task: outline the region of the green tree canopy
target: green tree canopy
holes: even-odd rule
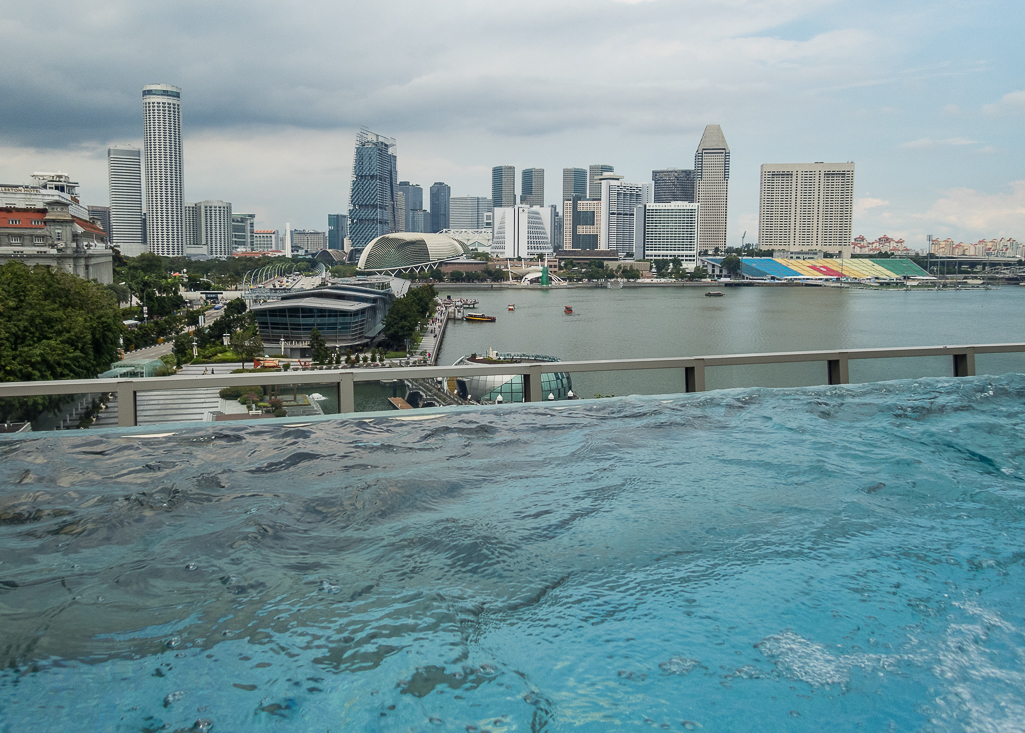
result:
[[[42,266],[28,267],[20,262],[8,262],[0,268],[0,381],[26,381],[91,378],[108,369],[118,356],[119,338],[123,331],[120,312],[114,297],[103,286],[62,271]],[[30,419],[60,404],[60,398],[29,398],[0,401],[0,417]]]
[[[232,351],[244,362],[252,360],[263,353],[264,346],[257,327],[253,325],[232,334],[230,340]]]
[[[330,356],[330,351],[323,336],[317,328],[313,327],[310,334],[310,343],[311,353],[313,361],[319,364],[325,363]]]
[[[723,259],[721,264],[724,270],[731,275],[735,275],[740,273],[742,268],[742,263],[740,258],[736,255],[730,254]]]

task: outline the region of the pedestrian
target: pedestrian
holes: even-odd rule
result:
[[[211,375],[215,374],[215,369],[211,368]]]
[[[209,372],[207,372],[207,368],[204,368],[203,373],[203,375],[205,375]]]

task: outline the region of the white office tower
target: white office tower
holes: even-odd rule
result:
[[[637,207],[635,211],[635,259],[662,260],[679,259],[684,269],[691,271],[696,267],[699,226],[699,205],[691,202],[672,202],[668,203],[648,203]]]
[[[699,231],[699,250],[725,253],[727,237],[727,213],[730,152],[720,125],[708,125],[705,129],[695,155],[695,194],[699,209],[700,224]]]
[[[759,247],[763,249],[798,251],[814,250],[849,258],[851,250],[855,163],[818,163],[804,164],[766,164],[761,166],[759,222]]]
[[[493,208],[491,199],[484,197],[465,196],[467,197],[450,197],[449,202],[449,229],[472,230],[482,229],[490,225],[487,218],[492,212]]]
[[[253,235],[253,251],[275,251],[279,250],[279,234],[277,230],[254,230]]]
[[[490,253],[494,257],[531,259],[543,255],[553,253],[553,237],[555,233],[554,207],[515,205],[517,206],[495,208],[493,214],[493,232]]]
[[[147,244],[150,252],[164,256],[181,256],[185,254],[184,241],[184,196],[181,130],[181,89],[172,85],[156,84],[143,87],[146,218]]]
[[[142,162],[140,149],[128,146],[116,146],[108,149],[108,177],[111,230],[109,234],[111,245],[117,247],[123,256],[129,257],[137,256],[148,250],[144,244],[143,224]]]
[[[635,254],[634,219],[636,207],[651,202],[651,188],[649,183],[638,184],[623,182],[623,176],[612,173],[605,173],[597,178],[601,188],[601,201],[598,249],[614,250],[621,255],[633,258]]]
[[[207,200],[194,204],[196,222],[199,244],[210,257],[225,258],[230,256],[232,252],[232,207],[231,203],[218,200]]]

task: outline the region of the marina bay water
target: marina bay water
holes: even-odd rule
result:
[[[1025,375],[812,388],[724,390],[699,394],[383,414],[362,418],[168,428],[50,433],[0,440],[0,731],[42,731],[604,731],[616,728],[720,731],[1017,730],[1025,716],[1025,562]]]
[[[1025,287],[1009,287],[988,291],[878,291],[815,287],[723,287],[717,284],[707,288],[681,287],[531,289],[523,288],[447,290],[441,294],[479,299],[476,310],[498,316],[495,323],[452,322],[447,328],[438,362],[449,365],[462,355],[491,348],[501,351],[540,353],[571,360],[687,356],[715,354],[1025,341]],[[811,385],[825,382],[825,364],[717,368],[707,371],[708,387]],[[574,375],[578,395],[681,392],[684,388],[680,373],[635,372],[615,374]],[[858,381],[950,374],[949,359],[930,359],[851,363],[851,380]],[[980,356],[976,368],[981,372],[1025,371],[1025,356]],[[708,288],[724,291],[724,298],[703,297]],[[565,304],[573,307],[574,316],[563,315]],[[508,312],[508,303],[515,303],[516,311]]]

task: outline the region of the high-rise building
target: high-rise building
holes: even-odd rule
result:
[[[122,255],[128,257],[136,256],[146,251],[143,222],[142,165],[141,153],[137,148],[126,146],[116,146],[108,149],[108,179],[111,220],[110,243],[114,246],[118,247]]]
[[[510,207],[496,207],[493,213],[494,217],[493,232],[490,254],[495,257],[506,258],[534,258],[541,255],[554,253],[552,239],[554,235],[554,207],[517,205]]]
[[[232,213],[232,251],[252,251],[253,247],[253,236],[255,221],[255,214],[237,213]]]
[[[649,260],[678,258],[684,268],[689,271],[693,270],[697,261],[698,231],[698,204],[690,202],[678,202],[658,202],[641,205],[635,210],[635,258]]]
[[[291,241],[293,249],[301,249],[307,252],[314,252],[329,249],[328,234],[320,231],[304,229],[291,229]]]
[[[443,182],[436,182],[431,186],[430,193],[430,209],[431,231],[436,232],[450,228],[450,207],[451,189],[449,185]]]
[[[200,245],[199,222],[197,209],[194,203],[185,202],[183,205],[183,246],[185,255],[209,255],[206,249]]]
[[[198,231],[199,245],[205,249],[207,254],[212,257],[223,258],[230,257],[232,253],[233,234],[232,229],[232,207],[231,203],[218,200],[207,200],[194,204],[196,224]]]
[[[598,177],[602,190],[598,249],[613,250],[624,256],[635,257],[634,217],[637,207],[650,202],[650,187],[648,183],[638,184],[624,182],[622,176],[610,172]]]
[[[143,87],[146,220],[148,249],[153,253],[164,256],[184,256],[184,194],[181,129],[181,89],[172,85],[156,84]]]
[[[766,164],[761,166],[759,221],[759,248],[775,250],[817,250],[849,258],[851,250],[855,163],[818,163],[804,164]]]
[[[94,220],[98,220],[102,229],[108,237],[109,242],[110,228],[110,214],[111,210],[109,206],[87,206],[90,221]]]
[[[614,172],[614,166],[606,164],[594,164],[589,166],[588,173],[588,184],[587,197],[593,200],[599,200],[601,197],[601,186],[598,180],[603,174]]]
[[[423,192],[420,184],[413,184],[408,181],[400,181],[397,186],[397,190],[399,195],[398,200],[402,202],[402,207],[397,207],[398,213],[398,227],[399,231],[420,231],[410,227],[410,211],[423,209]]]
[[[727,240],[727,213],[730,152],[720,125],[707,125],[695,154],[695,198],[699,206],[699,250],[724,253]]]
[[[348,219],[347,215],[339,214],[328,214],[328,249],[335,250],[344,250],[344,240],[348,237]]]
[[[488,214],[492,213],[493,209],[492,200],[485,197],[465,196],[467,197],[451,197],[450,202],[450,229],[466,229],[471,230],[482,229],[490,225],[487,219]]]
[[[514,206],[516,203],[515,186],[515,166],[494,166],[492,172],[492,201],[495,208]]]
[[[654,203],[685,202],[695,202],[695,175],[694,170],[673,168],[652,171]]]
[[[532,206],[544,206],[544,170],[539,168],[529,168],[522,171],[520,204]]]
[[[280,249],[278,230],[254,230],[253,237],[253,247],[254,251],[279,251]]]
[[[572,198],[564,200],[562,234],[562,250],[597,250],[598,246],[601,217],[601,201],[589,199],[575,194]]]
[[[397,170],[396,145],[395,140],[375,133],[363,127],[357,135],[355,148],[350,200],[349,220],[350,236],[354,249],[361,250],[375,238],[397,230],[396,194]]]
[[[563,188],[562,201],[570,199],[574,196],[579,196],[584,199],[588,196],[587,170],[580,168],[563,168]]]
[[[408,227],[407,231],[423,233],[429,233],[431,229],[431,215],[429,211],[424,209],[413,209],[408,212]]]

